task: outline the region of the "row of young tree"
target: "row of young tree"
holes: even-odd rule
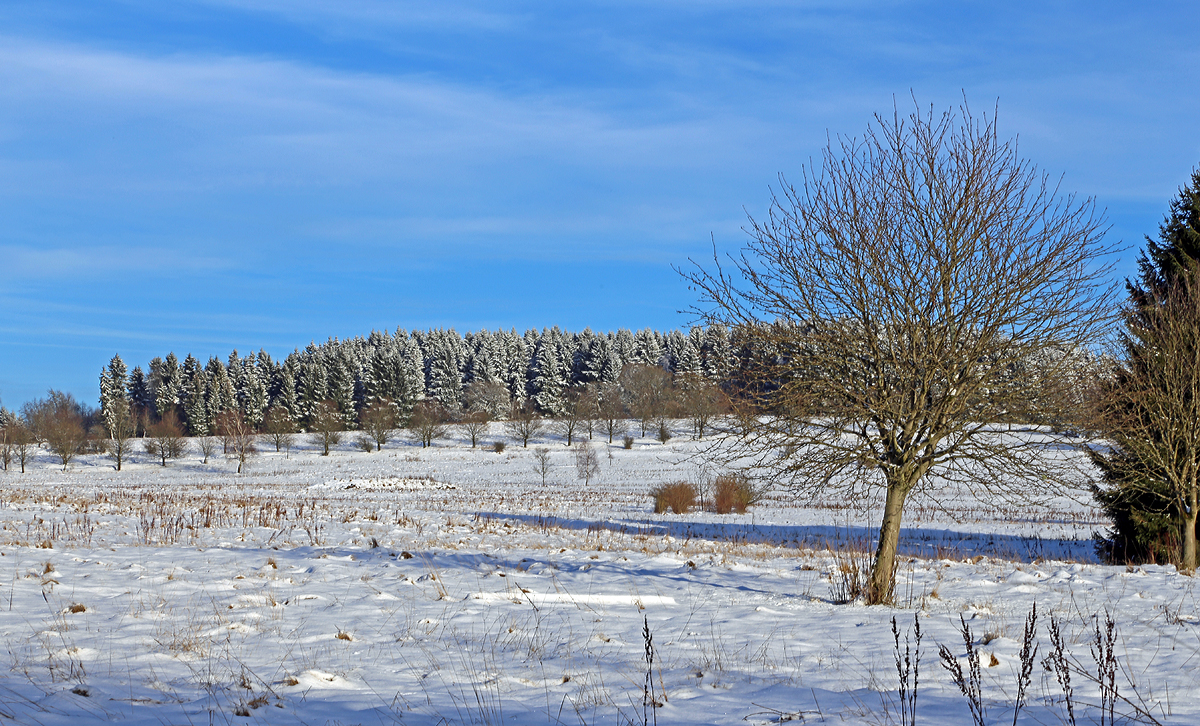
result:
[[[566,389],[558,416],[544,417],[531,402],[508,401],[501,432],[527,448],[531,440],[548,433],[561,437],[566,447],[605,434],[609,443],[629,429],[631,418],[640,423],[641,436],[650,431],[663,443],[671,439],[676,420],[686,418],[696,438],[702,438],[715,417],[727,412],[727,398],[721,387],[702,375],[689,374],[673,376],[661,367],[635,364],[625,367],[617,382],[583,384]],[[28,402],[17,415],[0,407],[0,459],[5,471],[18,465],[23,474],[34,451],[42,445],[66,468],[74,458],[83,453],[105,453],[112,457],[119,472],[136,444],[164,465],[188,451],[187,433],[173,408],[152,421],[126,397],[111,398],[103,411],[79,403],[69,394],[51,390],[47,398]],[[451,411],[434,398],[418,400],[401,420],[392,401],[381,397],[358,411],[355,444],[365,452],[378,451],[404,429],[424,448],[455,431],[467,438],[473,448],[480,444],[495,419],[488,403],[507,394],[502,387],[477,381],[470,384],[464,405]],[[216,413],[204,431],[193,433],[194,446],[205,462],[218,451],[237,462],[239,474],[263,438],[273,444],[277,452],[292,449],[299,426],[286,408],[274,404],[257,427],[236,405]],[[326,455],[345,438],[347,423],[335,401],[327,399],[314,405],[305,426],[308,440]],[[628,447],[633,437],[626,436],[624,443]],[[501,452],[504,444],[494,442]]]

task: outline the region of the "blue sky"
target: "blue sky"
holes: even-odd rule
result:
[[[999,105],[1001,133],[1019,136],[1023,154],[1108,211],[1112,240],[1130,245],[1117,270],[1128,275],[1143,234],[1155,232],[1170,199],[1200,159],[1200,58],[1194,34],[1200,20],[1197,3],[635,2],[497,3],[270,0],[5,1],[0,10],[0,397],[10,409],[54,386],[94,402],[99,369],[117,351],[132,366],[169,351],[202,357],[264,348],[277,356],[315,340],[402,328],[683,327],[692,297],[670,266],[742,243],[745,213],[761,214],[778,173],[795,176],[832,134],[858,134],[897,97],[948,108],[966,96],[976,110]]]

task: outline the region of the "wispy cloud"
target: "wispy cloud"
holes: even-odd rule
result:
[[[192,251],[168,248],[147,248],[107,246],[51,247],[43,248],[9,245],[0,245],[0,259],[4,259],[5,275],[10,285],[50,279],[69,280],[78,277],[95,278],[101,276],[113,276],[115,285],[132,276],[152,273],[173,276],[227,270],[235,266],[229,258],[202,255]]]

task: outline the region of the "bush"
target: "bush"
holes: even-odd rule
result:
[[[627,434],[623,438],[623,445],[625,449],[632,449],[635,441],[634,436]]]
[[[663,484],[651,490],[650,494],[654,500],[654,513],[659,514],[665,513],[669,509],[677,514],[685,514],[694,506],[697,496],[696,488],[690,483],[682,481],[672,483]]]
[[[662,444],[666,444],[672,437],[672,433],[665,420],[659,422],[657,434],[657,438]]]
[[[493,450],[497,453],[504,453],[506,446],[506,442],[502,441],[495,441],[493,444]]]
[[[749,507],[757,503],[761,498],[760,493],[756,491],[750,482],[745,476],[731,475],[719,475],[714,481],[714,507],[717,514],[727,514],[735,512],[741,514],[745,513]]]

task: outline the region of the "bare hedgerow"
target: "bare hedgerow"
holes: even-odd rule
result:
[[[694,484],[684,481],[661,484],[650,491],[654,504],[654,513],[659,514],[665,513],[669,510],[677,514],[685,514],[696,504],[697,494]]]

